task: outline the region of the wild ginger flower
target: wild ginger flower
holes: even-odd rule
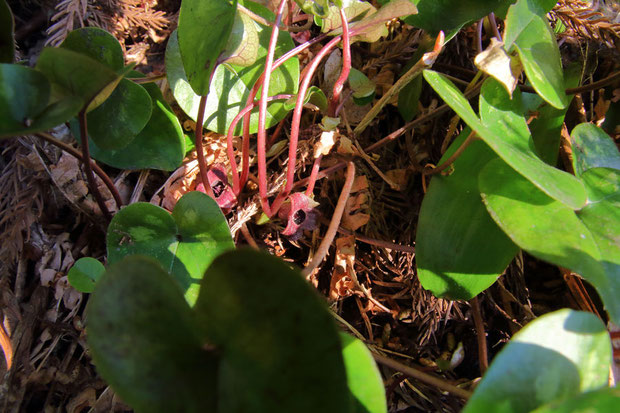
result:
[[[300,238],[304,230],[312,230],[316,227],[319,214],[315,209],[319,204],[303,193],[294,193],[289,196],[288,202],[283,205],[277,214],[282,219],[287,219],[287,225],[282,234],[286,236],[291,240],[294,241]]]

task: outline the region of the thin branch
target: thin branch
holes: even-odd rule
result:
[[[469,145],[473,140],[477,139],[476,135],[474,131],[472,131],[465,140],[459,147],[445,162],[438,166],[434,168],[429,169],[425,169],[422,173],[425,175],[431,175],[436,174],[446,169],[452,165],[454,161],[458,158]]]
[[[486,334],[483,321],[479,302],[477,297],[473,297],[470,301],[474,322],[477,338],[478,347],[478,351],[480,370],[480,374],[483,375],[488,368],[488,352],[487,347]]]
[[[118,191],[110,177],[93,161],[91,159],[91,165],[94,172],[104,183],[112,195],[119,210],[123,205],[121,197]],[[71,146],[55,138],[50,134],[43,132],[39,132],[34,135],[44,140],[66,152],[81,161],[82,159],[82,154],[77,150]]]

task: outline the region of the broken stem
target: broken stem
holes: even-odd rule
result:
[[[89,150],[88,136],[87,131],[87,126],[86,109],[84,108],[79,113],[80,137],[81,141],[82,153],[81,159],[84,166],[84,172],[87,178],[88,185],[101,211],[107,220],[110,221],[112,217],[97,186],[93,172]]]
[[[321,263],[325,257],[333,241],[338,230],[345,207],[347,201],[355,178],[355,167],[353,163],[348,161],[345,182],[329,225],[327,231],[312,260],[302,272],[304,276],[307,276],[313,272]]]

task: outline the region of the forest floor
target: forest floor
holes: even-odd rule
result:
[[[326,261],[309,279],[326,298],[350,331],[406,362],[455,384],[468,386],[481,376],[479,337],[485,335],[490,360],[520,327],[540,315],[564,307],[603,313],[599,298],[588,284],[567,272],[520,252],[495,285],[470,302],[437,299],[421,287],[415,271],[415,230],[427,183],[419,172],[425,165],[439,161],[453,113],[435,115],[373,153],[355,160],[358,172],[344,227]],[[96,412],[129,410],[97,374],[86,347],[83,313],[88,297],[70,288],[66,275],[74,261],[86,255],[105,262],[105,223],[88,192],[77,160],[33,137],[25,136],[0,142],[0,315],[13,352],[11,370],[0,356],[0,412]],[[31,65],[45,44],[58,45],[69,30],[82,24],[104,27],[121,41],[128,59],[147,75],[163,74],[166,38],[176,25],[179,1],[98,0],[32,1],[9,1],[16,18],[16,40],[21,58]],[[229,217],[237,246],[251,243],[301,267],[308,263],[324,232],[344,180],[342,170],[318,181],[319,199],[324,218],[318,227],[293,243],[281,235],[282,223],[260,226],[254,221],[259,205],[250,197]],[[352,63],[377,84],[379,96],[392,85],[418,46],[422,31],[396,23],[388,37],[379,42],[355,44]],[[158,171],[120,171],[104,166],[127,201],[149,201],[170,209],[182,194],[195,188],[198,171],[194,154],[189,154],[183,166],[171,174]],[[390,412],[460,412],[464,401],[382,366]],[[603,41],[587,30],[570,32],[560,39],[564,61],[585,61],[584,79],[591,83],[619,69],[620,40]],[[475,24],[461,31],[447,46],[434,67],[467,83],[474,75],[473,59],[477,52]],[[566,117],[567,126],[603,119],[614,99],[592,90],[575,97]],[[395,105],[391,103],[357,144],[364,148],[405,124]],[[210,163],[224,156],[223,137],[208,132],[204,145]],[[418,117],[431,114],[443,103],[427,87],[421,94]],[[310,144],[301,142],[300,176],[307,176],[311,167]],[[302,128],[308,137],[314,135],[316,118],[309,111],[303,118]],[[354,107],[345,107],[347,128],[360,119]],[[178,110],[189,134],[194,123]],[[70,132],[60,127],[55,133],[71,142]],[[317,85],[328,81],[325,68],[316,78]],[[316,50],[311,50],[300,58],[302,68]],[[247,220],[247,235],[238,230],[240,219]],[[480,315],[484,331],[477,329],[473,320]],[[274,156],[275,162],[284,163],[285,156]]]

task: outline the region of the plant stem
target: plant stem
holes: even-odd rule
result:
[[[306,268],[303,269],[302,273],[306,276],[312,273],[321,263],[325,257],[336,235],[345,207],[347,200],[348,200],[355,176],[355,167],[353,162],[348,162],[346,176],[344,184],[331,220],[326,233],[313,258]]]
[[[430,169],[426,169],[421,173],[424,175],[431,175],[436,174],[446,169],[452,165],[454,161],[458,158],[469,145],[473,140],[477,139],[476,135],[474,131],[472,131],[465,140],[459,147],[445,162],[438,166],[434,168]]]
[[[491,12],[488,16],[489,21],[494,35],[497,39],[497,40],[502,41],[502,39],[501,35],[499,31],[494,12]]]
[[[360,135],[370,123],[379,113],[387,103],[389,101],[404,88],[407,84],[421,73],[425,69],[432,66],[443,47],[444,35],[441,30],[436,40],[434,49],[430,52],[424,54],[421,59],[406,72],[382,97],[363,118],[355,129],[353,134]]]
[[[348,23],[344,8],[340,8],[340,14],[343,33],[342,38],[343,47],[342,66],[340,75],[334,85],[331,99],[329,105],[328,116],[335,118],[344,84],[348,78],[351,66],[351,59],[350,40]]]
[[[207,171],[207,167],[204,155],[204,150],[202,144],[204,117],[207,98],[206,94],[200,98],[195,130],[195,143],[201,179],[206,192],[209,196],[215,200],[215,196],[208,180]],[[214,70],[211,75],[212,76],[215,70]]]
[[[141,84],[155,82],[166,78],[166,77],[165,73],[161,75],[154,76],[150,77],[128,78],[126,79],[133,81],[134,83]]]
[[[478,351],[480,370],[480,374],[483,375],[488,368],[488,354],[487,349],[486,334],[482,317],[481,312],[480,305],[477,297],[473,297],[470,301],[476,332],[477,338],[478,347]]]
[[[110,177],[93,161],[91,161],[91,165],[94,172],[104,183],[112,195],[119,210],[124,205],[118,191]],[[34,135],[40,138],[63,150],[79,160],[82,161],[82,154],[77,150],[71,146],[55,138],[50,134],[43,132],[39,132]]]
[[[284,8],[286,4],[287,0],[281,0],[277,10],[275,21],[272,26],[272,30],[266,58],[264,73],[259,104],[259,111],[257,141],[258,174],[259,182],[259,192],[261,205],[264,212],[269,218],[272,214],[267,195],[266,158],[266,131],[265,127],[267,110],[267,100],[274,57],[279,31],[278,27],[281,21]]]
[[[371,354],[377,362],[425,383],[462,398],[466,400],[472,396],[472,393],[468,391],[455,386],[437,377],[408,366],[382,355],[375,353]]]
[[[88,184],[93,195],[101,211],[106,219],[110,221],[112,217],[98,188],[95,180],[91,164],[91,160],[89,152],[89,147],[87,129],[86,109],[84,108],[79,112],[80,138],[81,139],[82,155],[81,159],[84,166],[84,172],[86,175]]]
[[[310,176],[308,179],[308,185],[305,194],[307,196],[311,196],[313,192],[318,175],[323,154],[319,154],[319,155],[314,161],[311,172]]]

